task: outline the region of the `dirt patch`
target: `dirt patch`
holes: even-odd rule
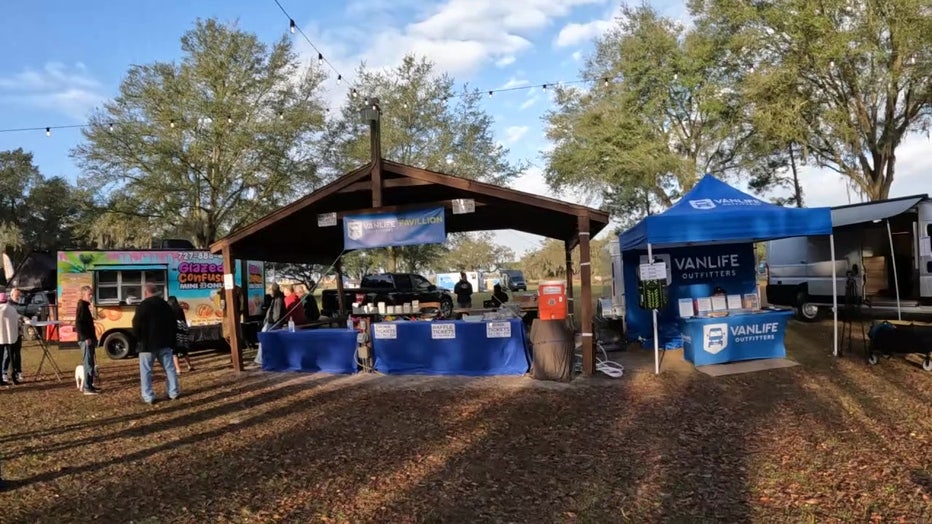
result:
[[[787,338],[788,355],[802,365],[792,368],[715,378],[694,371],[672,352],[665,356],[665,374],[653,376],[653,352],[641,350],[616,354],[628,369],[622,379],[579,379],[569,384],[537,382],[523,377],[481,378],[350,376],[248,373],[234,379],[225,354],[195,354],[196,372],[182,374],[182,399],[147,407],[139,400],[137,362],[101,360],[105,394],[87,398],[76,391],[71,376],[80,356],[75,350],[54,353],[66,373],[65,381],[45,380],[0,390],[6,422],[0,427],[3,473],[12,488],[0,496],[5,520],[13,522],[132,521],[141,522],[444,522],[865,521],[916,522],[932,520],[932,456],[928,452],[932,430],[932,377],[911,361],[896,358],[869,368],[861,356],[831,357],[831,326],[792,324]],[[38,350],[27,348],[23,354],[28,375],[38,366]]]

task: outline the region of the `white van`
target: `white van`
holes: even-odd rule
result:
[[[838,296],[839,307],[856,301],[868,306],[875,312],[932,313],[932,201],[924,194],[881,201],[841,206],[832,209]],[[823,310],[830,311],[832,300],[832,262],[828,237],[798,237],[767,242],[768,284],[766,290],[768,303],[796,307],[800,320],[815,321]]]

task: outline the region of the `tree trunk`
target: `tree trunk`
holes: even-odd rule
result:
[[[799,180],[797,166],[794,153],[794,144],[790,142],[789,148],[789,152],[795,195],[796,207],[801,208],[803,207],[802,191]]]

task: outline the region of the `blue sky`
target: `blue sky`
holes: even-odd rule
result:
[[[467,82],[483,90],[577,79],[582,62],[592,49],[591,40],[609,27],[619,3],[605,0],[351,0],[344,2],[279,1],[344,77],[350,79],[361,59],[374,67],[393,67],[408,51],[428,56],[461,83]],[[115,93],[129,65],[179,58],[179,38],[198,17],[234,21],[270,44],[287,32],[288,21],[272,0],[207,0],[195,2],[178,0],[138,0],[123,3],[110,0],[37,0],[9,4],[0,23],[0,49],[8,50],[0,61],[0,129],[80,124],[92,108]],[[550,104],[547,95],[536,89],[500,93],[485,101],[487,111],[495,118],[497,139],[510,148],[514,160],[530,160],[532,168],[514,186],[522,190],[550,194],[540,175],[542,150],[547,148],[541,117]],[[78,173],[69,156],[69,150],[82,139],[79,129],[64,129],[46,138],[44,130],[15,133],[0,133],[0,150],[22,147],[34,153],[38,165],[45,175],[61,175],[73,180]],[[908,194],[928,191],[921,179],[926,162],[920,157],[930,144],[925,136],[908,139],[899,152],[898,177],[893,194]],[[829,174],[808,168],[803,178],[810,206],[845,203],[844,185],[822,183]],[[499,240],[520,252],[534,247],[541,238],[511,232],[499,233]],[[657,0],[651,3],[664,14],[687,21],[683,1]],[[336,103],[343,99],[345,84],[328,81],[328,98]],[[296,48],[311,60],[317,56],[296,34]],[[574,194],[563,197],[578,201]]]

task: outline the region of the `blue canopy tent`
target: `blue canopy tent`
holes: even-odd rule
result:
[[[619,242],[622,251],[646,248],[649,261],[653,261],[653,247],[671,248],[705,244],[719,244],[750,243],[789,237],[830,235],[833,279],[834,351],[837,356],[838,344],[837,311],[837,281],[831,212],[830,208],[787,208],[769,203],[747,194],[707,174],[671,208],[660,214],[646,217],[633,227],[620,235]],[[657,310],[653,314],[653,335],[655,354],[655,373],[659,373],[659,345],[657,329]]]

